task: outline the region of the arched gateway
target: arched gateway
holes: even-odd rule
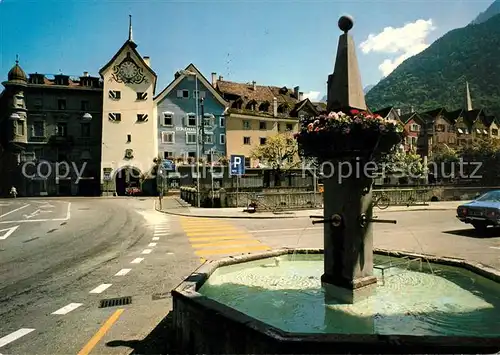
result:
[[[142,173],[138,168],[131,166],[125,166],[118,169],[115,174],[115,186],[116,192],[118,196],[124,196],[127,187],[140,187],[140,178]]]

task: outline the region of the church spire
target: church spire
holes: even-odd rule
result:
[[[465,107],[466,111],[471,111],[473,110],[472,106],[472,102],[470,92],[468,81],[466,81],[466,90]]]
[[[133,42],[134,42],[133,40],[132,23],[132,15],[129,15],[129,26],[128,41]]]

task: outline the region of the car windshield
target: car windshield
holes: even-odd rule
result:
[[[500,202],[500,191],[492,191],[483,195],[476,200],[477,201],[499,202]]]

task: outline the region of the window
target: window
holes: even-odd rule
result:
[[[498,129],[492,129],[491,131],[492,133],[491,134],[495,136],[499,135],[498,134]]]
[[[146,114],[137,114],[137,121],[142,122],[147,122],[148,120],[148,115]]]
[[[179,98],[183,98],[188,99],[189,97],[189,91],[187,90],[177,90],[177,97]]]
[[[226,139],[225,134],[220,134],[219,139],[219,144],[225,144],[226,142],[225,137]]]
[[[19,135],[24,135],[24,121],[22,120],[17,120],[16,125],[16,134]]]
[[[186,133],[186,144],[196,144],[196,133],[193,133],[190,132]]]
[[[190,113],[188,114],[187,115],[187,126],[194,127],[196,126],[196,115],[194,113]]]
[[[265,145],[267,140],[265,137],[261,137],[260,140],[260,145]]]
[[[66,110],[66,100],[64,99],[58,99],[58,109],[61,110]]]
[[[215,125],[215,117],[213,114],[205,113],[203,119],[203,125],[206,127],[211,127]]]
[[[292,131],[293,129],[293,124],[286,124],[286,130],[288,131]]]
[[[82,100],[81,103],[81,111],[88,111],[89,109],[89,101],[85,100]]]
[[[221,116],[223,117],[219,117],[219,126],[221,127],[225,127],[225,117]]]
[[[164,151],[163,154],[164,159],[169,159],[173,158],[173,152],[171,151]]]
[[[197,92],[199,95],[198,98],[201,99],[205,98],[206,96],[206,92],[204,91],[198,91],[198,92],[195,89],[193,92],[193,96],[194,98],[198,97],[196,96]]]
[[[246,120],[244,120],[243,123],[243,129],[251,129],[251,125],[250,121]]]
[[[109,94],[108,94],[110,99],[114,100],[118,100],[121,99],[121,92],[119,91],[113,90],[109,90]]]
[[[162,122],[164,126],[172,126],[173,124],[173,113],[169,112],[163,112],[163,122]]]
[[[81,123],[81,137],[88,138],[91,136],[91,128],[90,123]]]
[[[267,128],[267,123],[264,121],[260,121],[259,124],[259,129],[262,130],[266,130]]]
[[[246,145],[250,145],[250,137],[243,137],[243,144]]]
[[[205,134],[203,139],[204,143],[209,144],[213,144],[213,134]]]
[[[174,134],[176,134],[173,132],[162,132],[162,143],[171,144],[172,144],[175,142],[175,138]]]
[[[111,121],[121,121],[121,114],[119,113],[109,113],[108,115],[108,119]]]
[[[146,92],[139,92],[135,93],[137,94],[137,100],[142,101],[147,100],[147,96],[148,96]]]
[[[195,158],[196,157],[196,153],[194,152],[188,152],[187,156],[190,158]]]
[[[127,134],[127,138],[126,142],[129,143],[131,142],[131,134]]]
[[[45,123],[42,121],[36,121],[33,123],[33,127],[32,134],[34,137],[44,137],[45,135]]]
[[[439,132],[445,132],[445,125],[441,124],[437,124],[436,127],[436,131]]]
[[[67,135],[67,123],[63,122],[58,122],[56,126],[56,135],[60,137],[66,137]]]
[[[245,157],[245,167],[250,167],[251,165],[251,159],[249,157]]]

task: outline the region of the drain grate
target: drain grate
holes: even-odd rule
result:
[[[130,296],[127,296],[123,297],[109,299],[105,299],[100,301],[99,308],[103,308],[121,306],[128,305],[132,303],[132,297]]]
[[[156,300],[165,299],[171,297],[171,296],[170,292],[164,292],[162,293],[157,293],[152,295],[152,300]]]

